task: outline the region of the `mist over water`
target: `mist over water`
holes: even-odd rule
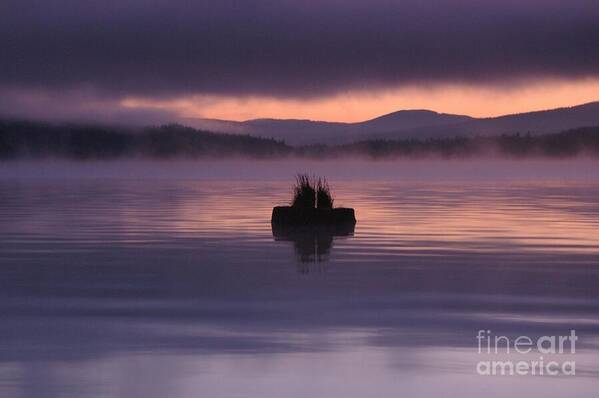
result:
[[[401,393],[416,397],[447,395],[503,397],[517,389],[519,396],[594,397],[599,386],[599,322],[599,268],[599,184],[596,161],[582,159],[574,161],[482,161],[308,162],[304,161],[84,162],[12,162],[0,164],[0,395],[4,397],[182,397],[215,396],[267,397],[296,396],[391,397]],[[508,336],[564,335],[575,328],[579,336],[576,377],[486,377],[476,374],[477,332],[482,328]],[[353,231],[341,234],[276,237],[270,223],[272,206],[290,203],[292,178],[298,171],[328,176],[337,205],[354,207],[358,221]]]
[[[599,181],[599,159],[582,157],[577,159],[550,160],[536,159],[515,160],[503,159],[432,159],[383,161],[339,159],[327,161],[289,158],[281,160],[252,160],[236,159],[214,160],[166,160],[162,161],[126,160],[92,161],[42,160],[19,160],[0,162],[0,178],[6,179],[17,178],[27,178],[78,179],[82,178],[155,179],[247,180],[280,180],[291,181],[297,173],[306,173],[326,176],[332,181],[338,180],[449,181],[492,181],[499,180],[522,181],[545,181],[552,180]]]

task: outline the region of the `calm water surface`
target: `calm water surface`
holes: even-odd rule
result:
[[[358,221],[354,231],[273,234],[269,221],[272,206],[289,202],[289,182],[229,182],[186,180],[19,180],[0,179],[0,397],[428,397],[483,396],[596,397],[599,389],[599,183],[451,183],[341,182],[333,184],[337,204],[355,207]],[[571,328],[577,330],[576,376],[478,376],[477,334],[480,328],[511,337],[568,334]]]

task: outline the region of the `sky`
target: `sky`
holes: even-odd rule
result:
[[[425,109],[483,117],[579,104],[599,100],[599,5],[596,0],[253,0],[184,1],[166,0],[52,0],[5,0],[0,3],[0,115],[53,120],[90,120],[147,124],[202,118],[241,120],[266,117],[358,122],[400,109]]]

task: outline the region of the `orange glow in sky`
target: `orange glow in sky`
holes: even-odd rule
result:
[[[257,118],[302,119],[351,122],[367,120],[388,113],[404,109],[428,109],[445,113],[463,114],[478,117],[495,116],[576,105],[599,100],[599,78],[570,81],[550,81],[499,87],[462,86],[458,85],[427,85],[369,91],[351,91],[327,97],[308,99],[285,99],[260,97],[192,96],[165,100],[134,97],[127,98],[121,101],[121,106],[129,109],[141,108],[171,111],[183,118],[208,118],[240,121]]]

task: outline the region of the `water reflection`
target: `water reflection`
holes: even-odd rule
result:
[[[302,273],[306,273],[310,272],[310,263],[320,264],[328,260],[335,237],[346,237],[353,236],[355,224],[326,225],[298,226],[285,226],[272,224],[272,233],[275,241],[281,241],[292,242],[298,262],[298,272]]]
[[[271,182],[231,183],[187,181],[103,181],[0,183],[0,397],[87,397],[308,396],[396,396],[399,390],[414,398],[445,395],[500,397],[512,394],[516,383],[521,396],[564,396],[595,397],[599,382],[599,233],[599,184],[399,184],[393,183],[335,184],[339,203],[355,206],[359,221],[354,230],[273,231],[269,222],[272,206],[288,199],[288,183]],[[545,378],[483,378],[474,374],[476,331],[483,328],[511,338],[521,335],[563,335],[572,327],[580,334],[579,377],[564,381]],[[315,278],[303,278],[294,268],[299,265],[302,273],[326,264],[326,271]]]

